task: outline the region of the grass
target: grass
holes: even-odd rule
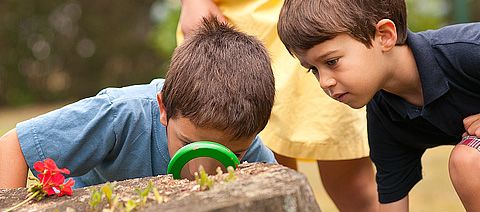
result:
[[[463,207],[450,182],[448,175],[447,163],[449,154],[451,150],[452,146],[444,146],[428,150],[422,159],[424,167],[424,179],[411,191],[409,196],[410,202],[410,211],[414,212],[445,211],[451,212],[464,211]],[[16,123],[65,105],[67,103],[57,103],[53,104],[38,105],[16,108],[0,108],[0,135],[15,127]],[[326,193],[321,184],[316,164],[312,161],[302,161],[298,162],[300,172],[304,173],[307,177],[313,189],[317,199],[323,211],[330,212],[338,211]]]

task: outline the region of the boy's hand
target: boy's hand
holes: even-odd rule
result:
[[[474,135],[478,137],[480,137],[480,114],[475,114],[477,115],[472,115],[468,117],[463,120],[464,126],[464,127],[466,131],[463,135],[463,136],[470,135]]]
[[[227,22],[226,18],[224,17],[222,13],[217,6],[212,0],[182,0],[182,5],[180,17],[180,21],[181,29],[183,33],[185,38],[191,35],[201,22],[203,17],[207,17],[211,15],[216,17],[221,22]]]

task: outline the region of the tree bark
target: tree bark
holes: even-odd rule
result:
[[[159,192],[163,200],[159,203],[151,191],[144,206],[137,206],[134,210],[141,211],[249,211],[299,211],[303,212],[320,211],[312,190],[305,176],[298,172],[280,165],[257,163],[244,163],[234,172],[237,179],[232,182],[225,182],[227,174],[212,176],[216,181],[214,185],[210,190],[200,191],[199,187],[195,181],[181,180],[173,180],[170,175],[135,179],[114,182],[114,190],[113,194],[119,198],[119,204],[114,208],[118,211],[124,209],[123,205],[129,200],[135,200],[140,199],[135,189],[144,189],[150,180]],[[94,208],[88,204],[91,198],[91,188],[101,188],[102,184],[74,190],[73,196],[55,197],[49,197],[38,202],[32,201],[17,211],[52,211],[56,210],[63,211],[100,211],[109,207],[104,197],[101,203]],[[24,200],[27,193],[26,187],[18,189],[6,189],[0,190],[0,212]]]

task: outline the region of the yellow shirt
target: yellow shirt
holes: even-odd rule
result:
[[[290,55],[278,37],[276,25],[278,17],[283,1],[279,0],[216,0],[215,2],[228,20],[241,31],[255,36],[263,42],[271,55],[276,84],[276,92],[275,101],[270,120],[266,127],[260,134],[265,144],[275,152],[282,155],[296,158],[322,160],[338,160],[359,158],[368,156],[369,150],[367,142],[366,123],[366,116],[365,109],[354,110],[343,104],[331,99],[323,92],[314,76],[301,66],[297,60]],[[182,38],[179,28],[176,33],[181,41]]]

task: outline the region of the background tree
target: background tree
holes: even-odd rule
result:
[[[164,75],[171,53],[176,45],[175,40],[175,31],[179,13],[179,0],[143,0],[131,1],[125,0],[117,1],[95,0],[21,0],[2,0],[0,4],[0,106],[14,106],[40,102],[82,98],[94,95],[101,89],[105,87],[145,83]],[[480,21],[480,0],[407,0],[409,28],[414,31],[433,29],[449,24],[468,21]]]
[[[30,0],[21,1],[5,0],[0,2],[0,105],[16,105],[69,98],[79,98],[94,95],[99,89],[109,86],[118,86],[149,82],[153,78],[163,76],[174,44],[175,27],[170,24],[175,22],[177,7],[171,7],[172,2],[147,0],[133,1],[120,1],[90,0],[75,1],[45,0],[40,1]]]

